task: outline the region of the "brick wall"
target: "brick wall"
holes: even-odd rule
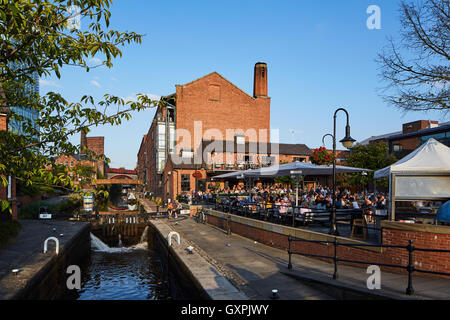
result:
[[[313,240],[325,240],[332,241],[333,237],[323,234],[262,222],[234,216],[230,224],[231,232],[267,245],[282,249],[288,249],[288,235],[291,234],[295,237]],[[391,227],[383,227],[383,244],[407,246],[409,239],[413,240],[414,246],[418,248],[432,249],[450,249],[450,231],[444,227],[428,228],[428,230],[415,231],[396,229],[410,227],[397,223],[389,223]],[[408,250],[400,248],[376,248],[350,247],[338,246],[338,258],[345,259],[406,266],[408,262]],[[416,268],[426,270],[450,273],[450,253],[438,253],[414,251],[413,260]],[[310,254],[329,256],[334,254],[334,244],[323,244],[294,241],[290,250]],[[227,231],[227,221],[224,214],[207,215],[207,222]],[[389,267],[381,267],[382,270],[398,273],[407,273],[404,269]],[[366,265],[344,262],[338,263],[364,268],[368,266]],[[358,243],[357,241],[341,238],[337,240]],[[318,258],[320,260],[331,261],[327,258]],[[298,236],[295,232],[301,232],[303,236]],[[428,274],[419,273],[423,276]]]
[[[87,148],[92,151],[94,152],[98,155],[100,155],[104,154],[104,137],[87,137]]]
[[[240,129],[244,130],[242,133],[249,129],[254,129],[256,133],[257,137],[248,137],[246,141],[256,141],[265,142],[270,141],[270,98],[254,98],[241,90],[233,84],[218,74],[214,72],[202,78],[185,85],[176,85],[177,98],[176,129],[184,129],[189,131],[192,137],[191,141],[179,146],[189,148],[196,150],[201,142],[202,137],[198,137],[200,141],[194,141],[194,121],[202,121],[202,133],[210,129],[218,129],[223,137],[215,137],[216,140],[233,140],[234,136],[228,139],[226,135],[227,129]],[[260,130],[265,130],[267,135],[260,136]],[[210,86],[215,86],[215,90],[209,90]],[[216,94],[218,89],[221,94]]]

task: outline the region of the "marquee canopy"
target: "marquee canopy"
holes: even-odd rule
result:
[[[374,177],[376,179],[378,178],[389,177],[391,173],[398,174],[421,173],[446,173],[450,174],[450,148],[432,138],[430,138],[427,142],[414,151],[392,165],[375,172]]]
[[[225,179],[236,178],[240,176],[246,178],[271,178],[283,176],[290,176],[292,171],[301,171],[301,175],[332,175],[333,165],[319,165],[303,162],[295,162],[256,169],[243,171],[238,171],[217,176],[213,179]],[[336,173],[351,173],[368,171],[372,170],[366,169],[342,166],[336,166]]]

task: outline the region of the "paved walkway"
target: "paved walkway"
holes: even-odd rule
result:
[[[156,203],[153,202],[148,199],[141,197],[143,198],[139,198],[139,194],[138,197],[138,201],[143,205],[144,209],[147,213],[153,213],[157,212],[157,207]]]
[[[368,290],[366,285],[368,276],[365,268],[361,268],[339,265],[339,280],[332,280],[334,265],[322,261],[293,254],[293,271],[287,270],[288,256],[286,251],[270,247],[236,235],[229,236],[223,231],[213,226],[196,223],[194,219],[188,217],[183,220],[169,221],[167,223],[198,250],[204,252],[217,265],[222,266],[223,270],[250,299],[268,299],[272,289],[279,289],[280,299],[331,299],[331,292],[334,286],[356,291],[372,298],[397,299],[450,299],[450,280],[417,275],[413,275],[413,284],[416,294],[412,296],[405,295],[405,290],[407,286],[407,275],[390,273],[382,271],[381,276],[381,290]],[[333,294],[334,299],[340,297]]]
[[[197,224],[193,218],[187,217],[184,220],[180,219],[168,222],[173,229],[180,233],[181,237],[186,240],[209,262],[213,265],[252,300],[265,300],[269,299],[273,289],[279,289],[280,299],[291,300],[332,300],[330,296],[318,290],[302,284],[288,276],[284,275],[279,272],[281,267],[280,262],[267,256],[266,247],[243,238],[235,236],[228,237],[225,233],[208,225]]]
[[[55,245],[54,241],[48,242],[48,252],[43,254],[44,242],[48,237],[54,237],[58,238],[61,252],[69,241],[79,232],[86,227],[87,223],[51,220],[46,221],[38,220],[20,220],[22,229],[16,239],[11,240],[6,246],[0,249],[0,300],[10,299],[27,285],[40,270],[52,259],[55,254]],[[21,269],[17,275],[12,275],[12,269]]]

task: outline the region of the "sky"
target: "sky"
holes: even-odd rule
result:
[[[249,94],[253,94],[253,67],[256,62],[266,62],[268,66],[268,89],[271,100],[271,130],[279,130],[279,143],[302,143],[311,148],[322,146],[322,136],[333,131],[333,115],[336,108],[344,107],[350,114],[351,136],[359,142],[372,136],[401,130],[402,123],[418,120],[450,121],[440,112],[405,113],[386,104],[380,95],[382,89],[386,84],[380,81],[379,66],[375,60],[387,43],[388,37],[397,37],[400,31],[399,16],[399,0],[319,0],[271,1],[267,0],[183,1],[115,0],[110,10],[112,14],[110,28],[121,31],[133,31],[145,35],[141,44],[131,44],[122,48],[123,57],[113,60],[113,68],[102,67],[93,69],[88,73],[74,67],[63,67],[60,80],[55,77],[42,78],[40,82],[41,95],[51,91],[60,92],[67,100],[77,102],[85,93],[98,99],[107,93],[129,99],[140,93],[157,96],[173,94],[177,84],[184,84],[215,71]],[[143,136],[149,128],[156,110],[152,109],[133,114],[133,118],[119,126],[104,126],[92,128],[88,136],[105,136],[105,153],[111,160],[110,166],[132,169],[136,166],[138,150]],[[366,13],[370,4],[380,7],[381,29],[369,29],[366,22],[374,12]],[[341,111],[337,117],[337,141],[344,137],[346,117]],[[94,65],[101,61],[100,55],[89,62]],[[79,144],[79,134],[70,140]],[[331,141],[326,141],[327,148],[332,148]],[[81,28],[88,23],[82,19]]]

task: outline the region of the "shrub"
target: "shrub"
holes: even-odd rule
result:
[[[21,228],[22,228],[20,224],[17,220],[9,220],[7,221],[0,221],[0,248],[4,246],[8,241],[10,239],[16,236]]]

